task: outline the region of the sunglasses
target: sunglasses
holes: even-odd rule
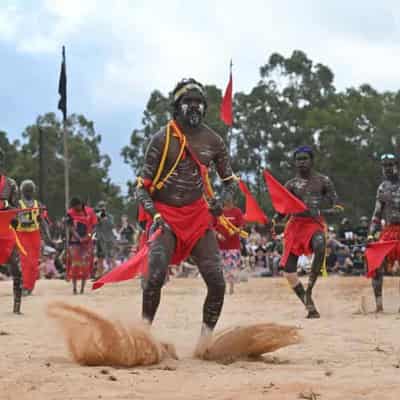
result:
[[[386,160],[394,160],[396,158],[394,154],[387,153],[382,155],[381,155],[380,159],[381,161]]]

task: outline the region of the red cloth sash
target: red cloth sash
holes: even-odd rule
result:
[[[284,251],[280,263],[283,268],[286,264],[290,253],[291,253],[297,256],[303,255],[308,255],[313,253],[311,246],[311,240],[315,233],[320,232],[324,232],[325,228],[325,223],[322,217],[317,218],[305,217],[291,217],[286,225],[284,233]]]
[[[367,277],[372,277],[375,275],[375,271],[380,268],[385,258],[392,264],[395,260],[400,260],[400,225],[395,225],[387,225],[384,229],[381,234],[378,242],[368,244],[365,254],[367,261],[368,269],[367,273]]]
[[[25,232],[21,231],[17,232],[18,237],[27,254],[25,255],[20,252],[20,258],[22,270],[23,286],[25,289],[32,290],[34,289],[35,283],[39,276],[39,264],[41,245],[41,237],[40,230],[29,232]]]

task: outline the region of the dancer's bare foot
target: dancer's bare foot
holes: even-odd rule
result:
[[[202,326],[200,338],[199,339],[194,352],[194,357],[198,358],[203,359],[209,345],[212,339],[213,331],[208,327],[204,324]]]

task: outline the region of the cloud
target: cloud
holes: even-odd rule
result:
[[[243,3],[229,0],[191,2],[180,0],[112,0],[15,0],[0,2],[0,45],[10,79],[3,94],[10,125],[18,132],[41,110],[48,110],[57,100],[56,91],[62,44],[66,44],[70,110],[83,113],[96,122],[96,126],[104,135],[105,146],[117,159],[120,147],[129,141],[128,136],[132,129],[140,123],[140,115],[153,89],[160,89],[166,94],[180,78],[191,76],[205,83],[213,83],[222,88],[227,84],[229,60],[233,57],[234,69],[234,90],[248,91],[259,81],[259,67],[266,63],[271,53],[278,52],[288,57],[294,49],[301,49],[315,62],[320,62],[331,68],[335,74],[336,86],[341,89],[367,82],[379,90],[398,90],[400,51],[400,3],[394,0],[364,0],[324,2],[317,0],[292,1],[254,0]],[[24,98],[23,107],[16,108],[21,102],[21,93]],[[110,131],[113,137],[107,138]]]
[[[56,54],[65,42],[69,48],[69,62],[82,63],[83,60],[74,60],[74,53],[79,46],[79,56],[86,50],[88,59],[95,57],[98,64],[93,66],[87,84],[89,101],[103,111],[143,104],[155,87],[168,92],[177,80],[189,75],[207,83],[215,83],[223,88],[227,79],[229,59],[233,56],[236,90],[250,89],[259,79],[258,70],[272,52],[282,52],[287,55],[294,49],[303,49],[317,62],[323,61],[337,73],[340,84],[349,85],[354,77],[359,81],[373,80],[372,85],[388,89],[395,74],[391,63],[398,59],[392,55],[399,52],[398,27],[399,5],[393,1],[380,2],[340,1],[328,4],[309,0],[297,4],[287,0],[278,2],[254,0],[246,4],[225,0],[190,3],[177,0],[163,1],[116,1],[44,0],[29,7],[23,2],[0,9],[0,39],[14,43],[18,52],[36,54]],[[375,60],[377,56],[390,61],[377,70]],[[342,64],[354,66],[349,70],[343,69]],[[360,59],[366,62],[361,69]],[[390,71],[389,76],[385,73],[386,68]]]

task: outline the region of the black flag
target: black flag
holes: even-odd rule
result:
[[[65,46],[63,46],[62,51],[62,59],[60,75],[59,80],[59,87],[58,92],[60,96],[60,99],[58,103],[58,109],[62,111],[63,115],[63,120],[65,121],[67,117],[67,80],[66,73],[65,52]]]

